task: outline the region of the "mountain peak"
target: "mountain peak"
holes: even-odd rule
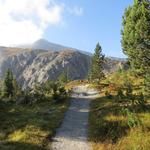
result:
[[[55,51],[59,51],[69,48],[58,44],[52,43],[42,38],[43,39],[40,39],[36,41],[32,44],[31,43],[31,48],[36,49],[50,50]]]
[[[49,43],[49,41],[43,38],[41,38],[37,40],[33,43]]]
[[[23,48],[36,49],[44,50],[57,51],[62,51],[67,49],[71,51],[77,51],[84,54],[91,56],[91,53],[84,51],[73,48],[66,46],[65,46],[58,44],[50,42],[47,40],[43,38],[39,39],[33,43],[29,44],[22,45],[16,46],[15,47]]]

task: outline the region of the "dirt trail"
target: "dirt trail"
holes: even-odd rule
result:
[[[95,97],[99,95],[98,94],[94,89],[90,89],[89,90],[88,85],[80,86],[78,86],[73,88],[73,92],[71,102],[71,104],[68,110],[65,115],[65,117],[61,126],[57,131],[52,144],[52,150],[91,150],[91,147],[87,140],[88,128],[88,121],[89,109],[90,99]]]

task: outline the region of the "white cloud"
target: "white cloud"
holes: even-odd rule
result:
[[[43,34],[46,28],[50,25],[60,25],[63,20],[62,14],[64,10],[64,5],[59,3],[59,4],[54,2],[54,0],[0,0],[0,45],[4,45],[7,46],[15,44],[28,43],[30,43],[42,37]]]

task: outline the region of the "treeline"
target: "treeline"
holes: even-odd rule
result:
[[[66,90],[65,89],[65,84],[67,83],[67,79],[66,74],[62,73],[58,79],[57,81],[52,81],[48,80],[46,83],[40,84],[39,84],[35,82],[35,84],[33,88],[22,89],[22,88],[18,83],[11,70],[9,68],[6,73],[3,81],[1,81],[0,88],[0,99],[6,102],[10,102],[11,101],[16,102],[16,104],[32,104],[36,102],[41,102],[45,100],[52,100],[57,103],[62,102],[68,97],[68,94]]]

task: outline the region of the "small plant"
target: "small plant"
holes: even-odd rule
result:
[[[136,114],[132,112],[127,108],[124,108],[121,110],[121,114],[127,117],[127,125],[131,128],[133,128],[137,126],[139,126],[143,123],[141,121]]]

